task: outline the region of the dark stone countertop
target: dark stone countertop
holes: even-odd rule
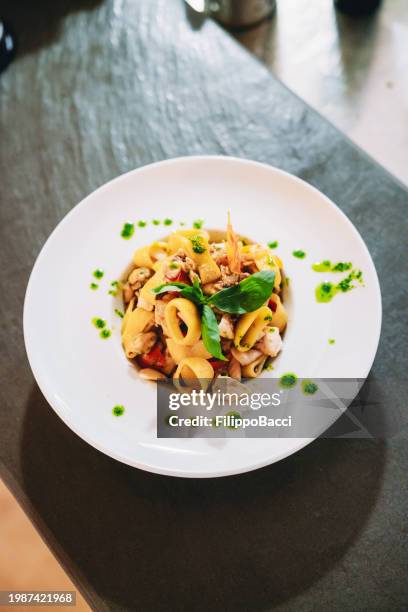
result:
[[[406,610],[408,605],[407,500],[408,449],[406,431],[388,440],[319,440],[278,464],[245,475],[205,481],[176,479],[152,475],[121,465],[85,444],[60,421],[38,390],[27,364],[22,337],[22,304],[29,273],[40,248],[58,221],[84,196],[117,174],[156,160],[187,154],[216,153],[245,157],[273,164],[306,179],[333,199],[355,223],[369,247],[379,272],[384,305],[384,327],[372,377],[381,382],[391,377],[406,382],[407,332],[407,289],[406,224],[408,193],[399,183],[290,92],[214,23],[191,22],[180,0],[61,0],[18,3],[4,0],[1,11],[20,33],[20,56],[0,78],[1,272],[1,361],[0,462],[3,477],[95,610],[251,610],[310,611]],[[383,400],[384,414],[405,410],[406,388],[398,387]]]

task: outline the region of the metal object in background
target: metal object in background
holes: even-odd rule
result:
[[[226,27],[232,30],[242,30],[253,27],[272,16],[276,6],[275,0],[186,0],[187,4],[197,12],[205,14],[214,18]]]
[[[10,30],[3,21],[0,20],[0,72],[6,69],[14,57],[16,49],[15,39],[13,35]]]
[[[380,5],[382,0],[334,0],[335,8],[347,15],[354,16],[367,16],[373,13],[378,9]]]

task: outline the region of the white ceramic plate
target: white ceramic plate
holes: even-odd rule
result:
[[[225,229],[227,209],[231,209],[235,230],[258,242],[280,241],[276,252],[281,258],[291,283],[287,304],[289,320],[282,353],[275,362],[274,377],[289,371],[303,377],[367,377],[377,349],[381,324],[381,300],[377,274],[366,246],[351,222],[327,197],[301,180],[276,168],[250,161],[223,157],[187,157],[157,163],[125,174],[98,189],[79,204],[65,217],[50,236],[35,263],[27,289],[24,308],[24,336],[31,368],[43,393],[56,412],[71,429],[93,446],[112,457],[133,466],[158,473],[188,477],[209,477],[241,473],[278,461],[305,446],[311,439],[232,439],[215,441],[204,439],[156,439],[156,395],[154,385],[141,380],[122,352],[120,337],[120,320],[114,308],[123,308],[119,300],[108,293],[111,281],[120,277],[128,265],[136,248],[166,235],[182,221],[188,226],[201,217],[209,229]],[[363,272],[364,286],[337,296],[329,304],[316,303],[314,289],[325,278],[311,269],[312,262],[323,260],[350,261]],[[146,228],[137,228],[131,240],[124,240],[120,234],[124,221],[147,220]],[[109,339],[101,340],[91,321],[96,316],[106,319],[113,333]],[[102,268],[106,273],[94,292],[89,288],[95,268]],[[172,227],[154,226],[151,220],[170,218],[174,221]],[[125,405],[126,413],[119,418],[112,415],[112,407],[117,404]],[[306,259],[297,259],[291,253],[302,248],[307,254]],[[328,338],[335,338],[335,345],[329,345]]]

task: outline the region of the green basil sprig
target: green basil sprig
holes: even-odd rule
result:
[[[244,314],[258,309],[272,295],[275,279],[275,272],[263,270],[248,277],[236,285],[222,290],[210,296],[203,294],[198,278],[194,279],[192,286],[179,282],[165,283],[152,290],[157,295],[165,292],[178,291],[182,297],[190,300],[200,308],[202,337],[205,347],[216,358],[225,360],[221,348],[218,324],[215,315],[210,306],[213,306],[222,311],[232,314]]]
[[[181,282],[174,282],[162,284],[154,289],[152,289],[153,293],[160,294],[162,293],[175,291],[180,293],[182,297],[186,298],[198,305],[206,304],[206,297],[203,293],[199,282],[197,278],[195,278],[192,286]]]
[[[202,305],[201,322],[201,327],[203,342],[208,352],[218,359],[222,360],[226,360],[226,359],[222,352],[220,338],[218,323],[214,311],[206,304]]]
[[[208,299],[208,303],[216,307],[220,310],[232,314],[244,314],[255,310],[261,307],[264,302],[269,298],[273,290],[275,279],[275,272],[263,270],[248,277],[236,285],[222,290],[214,294]]]

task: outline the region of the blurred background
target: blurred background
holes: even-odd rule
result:
[[[257,0],[221,0],[217,2],[191,0],[186,8],[190,13],[192,28],[199,28],[208,18],[215,18],[243,45],[272,71],[284,84],[345,133],[357,144],[408,186],[408,0],[337,0],[279,0],[270,2]],[[44,47],[47,53],[54,53],[60,36],[67,24],[81,18],[81,12],[94,13],[96,20],[101,6],[106,2],[114,5],[115,10],[120,10],[120,0],[57,0],[53,2],[21,0],[4,0],[0,5],[0,69],[0,95],[4,77],[20,61]],[[44,589],[71,590],[75,588],[4,484],[0,482],[0,589]],[[82,598],[77,593],[77,609],[88,609]],[[101,42],[110,34],[101,27]],[[64,58],[65,64],[69,64],[71,58]]]
[[[352,8],[347,13],[334,9],[331,0],[284,0],[276,3],[276,14],[271,20],[250,31],[236,34],[237,38],[262,61],[292,90],[334,124],[399,179],[408,185],[408,3],[404,0],[384,0],[378,5],[377,1],[360,2],[356,0],[340,3]],[[349,13],[360,4],[373,12],[368,15],[353,16]]]

